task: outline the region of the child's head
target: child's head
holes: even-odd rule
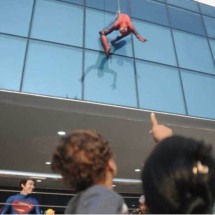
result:
[[[112,160],[113,154],[108,142],[99,134],[95,131],[91,130],[77,130],[62,138],[60,145],[57,148],[53,156],[52,163],[52,168],[55,172],[59,172],[63,177],[64,182],[69,185],[77,191],[84,190],[93,185],[101,182],[105,180],[108,163]],[[112,174],[115,175],[116,167]]]

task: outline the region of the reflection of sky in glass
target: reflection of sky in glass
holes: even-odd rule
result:
[[[77,5],[69,4],[62,4],[61,2],[53,1],[46,1],[38,0],[36,3],[36,8],[35,12],[32,26],[31,37],[34,38],[55,42],[72,45],[82,46],[83,29],[82,24],[83,26],[83,7]],[[76,20],[74,25],[71,24],[71,20]]]
[[[185,70],[181,70],[183,85],[184,88],[187,105],[188,110],[188,114],[194,116],[198,116],[208,118],[215,118],[215,93],[214,95],[215,87],[215,80],[214,76],[199,74],[192,72],[187,71]]]
[[[210,40],[210,44],[212,51],[214,59],[215,59],[215,40]]]
[[[4,35],[0,35],[0,69],[0,88],[3,89],[17,90],[18,91],[20,87],[20,83],[21,79],[24,57],[26,45],[26,39],[13,37]]]
[[[140,107],[142,108],[162,111],[176,113],[185,114],[185,110],[183,101],[183,97],[178,70],[178,69],[172,67],[164,66],[152,63],[148,63],[144,61],[136,61],[137,72],[138,76],[137,78],[140,102]]]
[[[174,30],[173,33],[175,41],[176,48],[179,64],[181,68],[185,68],[194,70],[207,73],[214,74],[215,74],[215,70],[214,63],[212,57],[207,40],[206,39],[206,38]]]
[[[211,6],[215,7],[215,0],[193,0],[201,3],[207,4]]]
[[[23,91],[28,92],[55,96],[62,97],[80,99],[81,97],[81,83],[79,80],[81,76],[82,60],[82,53],[81,49],[68,47],[64,46],[47,43],[39,42],[30,42],[29,46],[28,57],[27,55],[28,60],[26,66],[23,87]]]
[[[157,62],[171,65],[176,66],[176,60],[175,56],[173,43],[171,33],[169,28],[145,22],[139,21],[134,20],[133,22],[136,28],[142,36],[148,39],[149,40],[145,43],[140,43],[135,37],[134,39],[134,43],[135,57],[141,59]]]
[[[0,32],[1,32],[18,35],[23,36],[27,36],[28,34],[32,9],[33,5],[33,0],[22,0],[16,1],[0,0]]]

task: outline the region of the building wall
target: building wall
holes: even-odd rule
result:
[[[215,8],[189,0],[0,0],[0,89],[74,99],[83,100],[150,110],[207,118],[215,119],[215,12]],[[145,43],[141,43],[133,36],[128,36],[112,47],[112,55],[110,59],[105,56],[100,42],[98,32],[106,27],[115,19],[115,15],[118,9],[119,2],[121,11],[130,15],[134,25],[140,34],[149,40]],[[107,36],[110,41],[118,35],[116,31]]]

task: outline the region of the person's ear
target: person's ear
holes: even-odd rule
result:
[[[110,172],[111,172],[113,176],[115,176],[117,172],[117,167],[115,162],[114,159],[110,159],[108,162],[108,168]]]
[[[25,185],[23,184],[21,184],[21,188],[23,189]]]

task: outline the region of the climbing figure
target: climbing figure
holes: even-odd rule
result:
[[[110,54],[110,50],[111,50],[110,46],[108,42],[108,38],[105,36],[116,30],[118,30],[119,31],[121,35],[116,37],[115,39],[111,41],[112,46],[114,44],[121,39],[132,33],[136,36],[138,40],[142,42],[146,42],[148,40],[144,38],[139,34],[138,33],[132,24],[130,17],[126,14],[125,14],[118,12],[117,15],[116,21],[114,22],[110,28],[103,30],[99,32],[102,45],[106,54],[106,56],[109,56]]]

